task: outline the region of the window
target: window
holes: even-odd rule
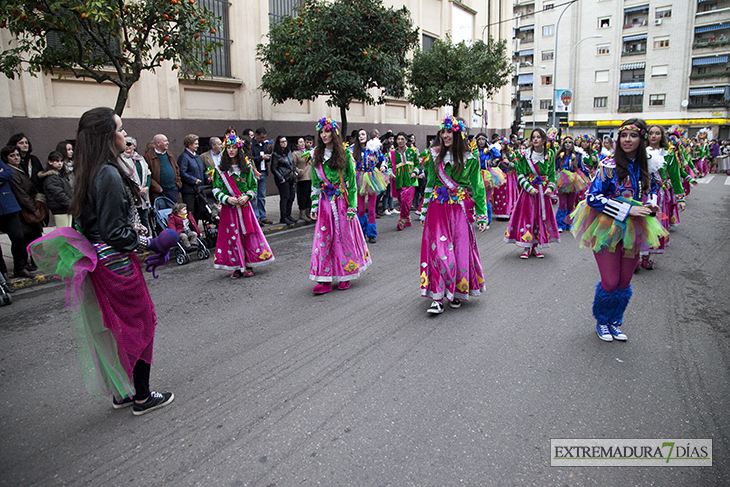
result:
[[[699,74],[704,74],[708,73],[708,68],[706,67],[698,67],[696,73]]]
[[[667,76],[668,74],[668,65],[656,65],[651,67],[651,76],[654,77],[658,77]]]
[[[621,70],[621,76],[620,80],[622,83],[631,82],[639,82],[644,81],[645,75],[645,70],[643,67],[638,69],[625,69]]]
[[[436,37],[429,35],[424,33],[422,36],[422,50],[424,51],[430,49],[433,45],[436,39]]]
[[[541,76],[541,85],[545,86],[552,85],[552,76]]]
[[[641,112],[643,108],[643,93],[625,93],[619,93],[619,112]]]
[[[554,51],[552,50],[548,50],[550,51],[542,51],[542,60],[545,61],[553,60],[554,58]]]
[[[548,11],[546,10],[551,10],[554,8],[554,4],[552,3],[544,3],[543,8],[543,10]]]
[[[671,17],[671,7],[660,7],[656,9],[655,13],[655,17],[656,19],[669,18]]]
[[[540,102],[540,109],[543,110],[549,110],[551,107],[551,100],[549,99],[541,99]]]
[[[595,71],[595,82],[608,82],[609,80],[609,70],[599,70]]]
[[[269,19],[270,23],[278,23],[282,17],[287,15],[295,18],[303,0],[269,0]],[[210,8],[207,4],[212,3],[217,3],[226,4],[226,7],[231,4],[229,1],[217,0],[212,1],[208,0],[198,0],[198,2],[202,7],[203,5]]]
[[[597,46],[597,55],[606,55],[610,53],[610,46],[611,45],[607,44],[605,45],[601,45]]]
[[[665,104],[665,99],[666,95],[664,94],[653,94],[655,95],[650,95],[649,104],[651,106],[664,106]]]
[[[624,29],[645,26],[647,25],[647,20],[649,13],[649,6],[647,5],[646,7],[640,10],[636,10],[633,8],[625,9],[624,14]]]
[[[698,4],[698,12],[706,12],[716,10],[718,7],[718,2],[716,1],[706,1]]]
[[[669,37],[655,37],[654,40],[654,48],[657,49],[664,48],[668,48],[669,46]]]
[[[201,35],[207,42],[217,42],[223,45],[210,56],[211,65],[210,65],[212,77],[220,77],[229,78],[232,76],[231,71],[231,63],[230,46],[232,42],[229,35],[229,17],[228,13],[230,4],[228,0],[198,0],[198,6],[209,9],[220,20],[220,28],[213,35],[209,32]]]
[[[603,108],[607,107],[607,97],[594,97],[593,107],[596,108]]]
[[[610,28],[611,24],[610,17],[605,17],[607,18],[599,18],[598,21],[598,27],[599,29]]]
[[[542,35],[543,37],[548,36],[553,36],[554,34],[554,24],[550,24],[552,25],[546,25],[542,27]]]

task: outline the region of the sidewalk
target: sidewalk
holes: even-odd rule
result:
[[[10,240],[6,234],[0,232],[0,246],[2,249],[3,257],[8,270],[8,285],[13,290],[21,289],[46,283],[59,280],[56,277],[45,275],[39,272],[34,272],[35,278],[15,278],[11,277],[13,272],[13,264]],[[266,214],[268,219],[275,223],[271,225],[262,226],[262,231],[266,234],[272,234],[286,229],[304,227],[305,223],[300,220],[295,224],[287,225],[278,223],[280,219],[279,202],[280,200],[279,195],[266,196]],[[292,211],[292,217],[299,215],[298,207],[295,200]],[[52,226],[44,228],[44,235],[48,234],[57,228]]]

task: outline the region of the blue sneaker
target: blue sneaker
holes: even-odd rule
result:
[[[625,341],[627,340],[627,336],[619,329],[619,327],[614,324],[611,324],[607,326],[612,337],[616,340],[621,341]]]
[[[597,334],[600,339],[608,342],[613,341],[613,337],[609,329],[609,325],[601,324],[596,324],[596,330]]]

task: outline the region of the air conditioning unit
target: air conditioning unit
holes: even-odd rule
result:
[[[655,25],[661,25],[662,23],[662,19],[655,19]]]

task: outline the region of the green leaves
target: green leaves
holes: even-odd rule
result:
[[[187,0],[133,0],[47,0],[0,0],[0,23],[13,34],[15,47],[0,53],[0,72],[11,78],[23,70],[33,73],[71,72],[76,77],[112,82],[120,88],[120,97],[117,101],[116,112],[121,115],[128,91],[139,78],[142,71],[157,69],[166,60],[172,61],[174,67],[185,66],[184,77],[201,77],[210,73],[210,63],[205,53],[212,53],[220,44],[205,38],[218,27],[218,20],[209,10],[201,8]]]
[[[506,55],[506,40],[496,42],[490,37],[488,43],[478,40],[471,45],[461,42],[455,45],[448,34],[445,40],[437,39],[429,50],[416,52],[408,76],[408,81],[411,92],[408,99],[414,105],[427,109],[445,106],[452,106],[456,116],[460,105],[481,97],[490,97],[501,87],[509,83],[513,68],[509,59]]]
[[[385,95],[402,96],[404,91],[404,72],[408,65],[406,54],[418,45],[419,31],[413,28],[409,12],[405,7],[397,10],[383,7],[382,0],[307,0],[296,18],[284,17],[279,23],[271,25],[268,37],[269,43],[257,45],[257,53],[265,68],[261,87],[275,103],[282,103],[288,99],[312,100],[319,96],[326,96],[328,105],[340,107],[343,113],[354,99],[370,104],[385,103]],[[381,90],[375,96],[370,89]]]

